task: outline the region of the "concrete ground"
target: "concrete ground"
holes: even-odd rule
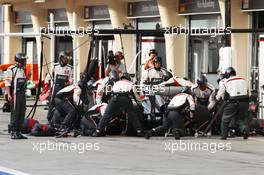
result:
[[[224,141],[220,141],[219,137],[203,138],[184,137],[181,141],[175,141],[170,137],[166,138],[162,137],[154,137],[149,140],[142,138],[119,136],[111,136],[99,138],[85,137],[71,138],[73,137],[56,139],[52,137],[35,137],[29,136],[28,140],[11,140],[6,130],[9,119],[9,113],[4,113],[0,112],[0,175],[17,174],[36,174],[41,175],[62,174],[66,175],[93,174],[101,175],[109,174],[122,175],[129,174],[134,175],[145,174],[170,175],[209,174],[229,174],[236,175],[257,173],[261,174],[264,166],[264,136],[252,137],[245,141],[238,137]],[[37,111],[36,118],[44,122],[47,111],[40,107]]]

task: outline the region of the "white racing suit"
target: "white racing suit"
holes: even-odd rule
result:
[[[248,132],[248,105],[249,107],[248,100],[248,84],[246,80],[240,77],[232,76],[231,77],[224,80],[222,82],[220,85],[219,90],[216,96],[217,101],[218,100],[223,99],[225,104],[224,109],[223,115],[221,123],[221,137],[226,138],[228,134],[228,130],[230,126],[230,123],[233,119],[238,126],[241,132]]]
[[[166,96],[172,98],[179,93],[185,92],[190,90],[189,89],[193,86],[193,83],[189,81],[179,77],[175,76],[168,80],[159,84],[159,89],[157,93],[159,95]]]
[[[160,85],[164,86],[169,85],[175,86],[178,87],[192,87],[193,85],[193,83],[189,81],[179,77],[175,76],[166,81],[161,83]]]
[[[171,127],[173,132],[177,131],[182,135],[184,135],[185,131],[184,125],[184,121],[186,118],[189,112],[193,113],[195,109],[195,105],[193,97],[191,95],[184,93],[180,93],[173,97],[169,104],[167,108],[167,111],[163,119],[163,124],[151,130],[154,132],[159,133],[163,132],[162,133],[166,132]],[[194,117],[190,115],[191,118],[188,119],[192,120],[193,118]]]
[[[136,89],[133,83],[130,81],[123,79],[125,80],[120,80],[115,83],[113,87],[113,92],[114,96],[111,98],[101,119],[98,125],[98,130],[104,132],[109,120],[115,115],[121,112],[119,110],[123,110],[127,113],[128,117],[128,118],[131,122],[133,126],[137,131],[141,131],[142,129],[139,117],[135,110],[134,106],[131,99],[131,96],[135,96],[133,97],[136,101],[140,101],[139,95],[137,94]]]
[[[194,96],[196,103],[200,105],[208,107],[209,112],[213,107],[214,107],[216,103],[215,95],[215,88],[211,85],[208,82],[207,85],[205,89],[203,90],[201,90],[197,84],[192,87],[192,93]]]
[[[160,68],[160,70],[157,69],[153,67],[151,68],[150,68],[147,70],[146,71],[142,78],[141,83],[142,84],[151,84],[151,81],[155,78],[163,78],[166,74],[167,76],[168,71],[166,69],[162,68]]]
[[[97,124],[97,122],[102,115],[103,117],[106,107],[107,107],[107,103],[103,102],[103,97],[107,88],[107,85],[109,85],[109,81],[110,81],[109,77],[105,77],[105,78],[97,80],[94,84],[93,82],[93,87],[96,87],[95,103],[96,104],[89,108],[89,109],[82,118],[81,120],[81,124],[82,134],[86,136],[92,135],[92,133],[96,130]]]
[[[51,121],[52,117],[52,114],[51,114],[55,104],[54,99],[58,91],[59,91],[65,87],[66,86],[71,84],[72,82],[72,74],[73,74],[71,65],[62,66],[58,63],[55,63],[54,66],[52,73],[52,75],[48,74],[45,79],[45,85],[47,84],[51,84],[50,95],[49,109],[48,112],[47,117],[48,121]]]
[[[55,104],[55,108],[56,107],[54,112],[52,121],[53,121],[55,125],[62,125],[68,128],[71,128],[76,118],[76,106],[82,104],[82,100],[80,98],[81,91],[80,87],[76,84],[74,84],[61,89],[56,95],[54,100]]]
[[[9,67],[5,73],[5,86],[11,87],[10,88],[10,92],[12,97],[11,106],[11,111],[10,126],[11,131],[16,132],[20,132],[20,126],[23,124],[26,110],[26,98],[25,94],[26,86],[26,79],[25,70],[22,68],[18,68],[17,65],[13,65]]]
[[[141,87],[145,94],[144,100],[142,103],[142,104],[144,108],[144,114],[151,114],[158,113],[162,112],[160,110],[161,106],[165,104],[165,100],[159,95],[155,95],[155,92],[152,91],[156,88],[153,87],[158,85],[153,85],[153,80],[156,79],[162,79],[162,81],[165,75],[166,75],[168,71],[166,69],[162,68],[159,70],[158,70],[153,67],[146,70],[146,71],[142,78],[141,83]]]
[[[213,86],[208,83],[207,82],[207,87],[206,85],[205,89],[201,90],[197,84],[192,87],[192,94],[194,97],[196,105],[195,116],[195,122],[196,128],[198,128],[200,129],[198,130],[203,130],[203,126],[202,128],[198,126],[204,125],[203,124],[211,119],[213,113],[211,112],[215,112],[216,101],[215,96],[215,90]]]

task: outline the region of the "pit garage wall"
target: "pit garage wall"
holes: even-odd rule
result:
[[[87,41],[88,37],[89,36],[82,36],[84,37],[78,36],[76,38],[76,47],[78,47],[77,51],[76,49],[77,55],[76,53],[77,57],[77,80],[79,80],[80,76],[79,77],[80,73],[84,71],[87,62],[89,47],[90,47],[88,43],[82,45],[82,43],[84,43]],[[69,23],[70,28],[74,28],[73,19],[74,15],[72,14],[75,13],[76,15],[77,30],[79,28],[87,28],[90,24],[84,21],[83,18],[83,7],[79,6],[75,3],[74,4],[74,0],[68,0],[67,7],[66,5],[67,16]]]
[[[0,25],[0,33],[4,32],[3,31],[3,27],[2,22],[3,20],[2,15],[3,9],[2,11],[2,7],[0,4],[0,22],[1,20]],[[3,44],[3,40],[4,39],[0,38],[0,64],[2,64],[2,58]]]
[[[234,58],[232,63],[234,68],[236,69],[238,76],[240,76],[246,79],[249,79],[249,62],[250,58],[249,35],[251,34],[245,33],[232,33],[231,36],[231,46],[234,50]],[[249,18],[249,14],[247,13],[241,12],[241,7],[242,1],[240,0],[231,0],[231,27],[235,29],[236,28],[248,28],[250,27]],[[221,12],[222,19],[226,19],[225,18],[225,0],[219,0],[219,4]]]
[[[32,3],[32,1],[28,1],[28,3],[20,3],[16,2],[13,6],[13,10],[17,11],[22,10],[20,11],[27,10],[32,12],[32,20],[34,31],[37,31],[41,25],[41,27],[47,27],[47,10],[54,8],[65,8],[67,12],[67,16],[71,28],[72,25],[72,13],[77,12],[77,25],[79,26],[83,25],[87,26],[88,25],[83,23],[83,10],[84,6],[93,5],[108,5],[110,17],[113,28],[122,28],[124,23],[133,23],[127,17],[127,1],[120,0],[96,1],[85,1],[61,0],[56,1],[50,1],[49,3],[37,4]],[[177,76],[184,76],[185,66],[185,36],[167,35],[169,36],[165,36],[167,58],[167,67],[173,71]],[[173,1],[169,0],[158,0],[158,6],[161,17],[161,21],[164,26],[170,26],[184,24],[185,18],[177,15],[178,13],[178,0]],[[135,39],[133,35],[122,35],[122,38],[127,66],[131,65],[136,54]],[[20,38],[11,38],[7,37],[5,41],[5,49],[4,63],[8,63],[11,61],[10,57],[20,50]],[[78,68],[78,74],[83,70],[86,63],[87,55],[89,48],[88,44],[77,50]],[[7,14],[5,17],[9,20],[5,20],[5,32],[19,32],[19,28],[15,24],[13,15],[16,14],[10,11],[11,7],[8,7]],[[50,41],[44,40],[44,53],[49,61],[50,53],[49,49],[50,45]],[[38,58],[40,58],[41,41],[39,37],[37,37],[37,42]],[[116,50],[121,50],[120,36],[116,34],[115,39],[118,42]],[[83,38],[77,38],[77,46],[85,39]],[[12,40],[12,48],[10,45],[10,40]],[[135,69],[134,69],[129,73],[134,73]],[[45,69],[44,72],[48,72]]]
[[[121,30],[124,26],[123,25],[124,23],[127,24],[131,23],[132,25],[132,21],[127,18],[127,2],[125,2],[122,0],[108,0],[108,3],[107,3],[111,21],[113,29],[114,28],[121,28]],[[122,51],[122,47],[123,47],[125,60],[127,71],[131,65],[136,54],[135,40],[135,36],[130,34],[122,34],[121,36],[119,35],[114,35],[115,40],[117,44],[116,45],[116,50],[118,50]],[[134,66],[131,72],[128,73],[135,73],[135,66]],[[121,38],[122,40],[122,45],[121,43]]]
[[[80,26],[85,27],[89,24],[83,21],[83,6],[79,6],[72,0],[64,0],[62,1],[58,1],[54,2],[54,1],[48,4],[35,4],[31,2],[25,3],[16,3],[12,7],[8,5],[4,5],[4,32],[8,33],[11,32],[20,32],[18,27],[15,23],[15,11],[31,11],[31,16],[34,32],[39,32],[40,27],[48,27],[48,9],[57,8],[65,8],[67,12],[67,17],[71,28],[73,26],[72,21],[72,15],[74,11],[77,16],[77,27]],[[21,37],[4,37],[4,46],[3,63],[6,64],[11,62],[12,64],[13,60],[14,54],[20,51]],[[89,49],[88,41],[87,44],[80,47],[77,51],[77,58],[78,62],[77,71],[77,76],[79,79],[79,73],[84,70],[87,61],[87,57]],[[44,38],[44,54],[48,63],[50,60],[50,48],[51,40]],[[40,37],[36,37],[38,58],[38,61],[40,65],[41,40]],[[87,37],[82,37],[84,38],[77,37],[77,47],[86,40],[89,38]],[[46,65],[43,68],[43,78],[48,71]],[[51,64],[47,67],[51,70]],[[13,10],[12,12],[11,7]]]
[[[82,23],[83,19],[83,14],[82,14],[84,6],[95,5],[108,5],[111,20],[113,27],[123,27],[122,24],[131,22],[127,18],[127,1],[119,0],[107,0],[109,1],[101,0],[97,1],[93,0],[89,1],[81,0],[76,1],[70,0],[60,0],[56,1],[49,1],[49,3],[38,4],[33,7],[29,6],[33,4],[31,0],[26,3],[19,3],[14,5],[14,9],[26,9],[30,8],[33,13],[32,15],[32,19],[34,30],[38,29],[38,26],[42,25],[46,26],[47,22],[46,16],[42,17],[42,15],[47,9],[56,8],[66,8],[68,20],[71,26],[72,14],[75,10],[77,14],[77,22],[79,26],[84,24]],[[185,76],[184,73],[186,68],[185,61],[187,56],[185,55],[186,47],[185,36],[166,35],[165,37],[167,58],[167,68],[171,69],[176,76]],[[248,78],[249,39],[249,34],[231,34],[231,45],[235,51],[234,67],[236,68],[239,76],[243,76],[244,78]],[[170,26],[178,26],[181,24],[185,27],[185,17],[178,15],[178,10],[179,0],[157,0],[158,6],[163,27]],[[231,24],[232,28],[248,28],[249,22],[248,14],[241,12],[241,0],[231,0]],[[14,54],[20,50],[20,38],[15,38],[5,37],[4,44],[3,62],[6,63],[12,62]],[[11,12],[11,7],[6,5],[4,8],[4,32],[19,32],[19,27],[15,25],[14,18],[14,13]],[[126,64],[130,65],[135,55],[135,52],[133,36],[122,36],[125,53]],[[82,71],[86,62],[89,47],[88,44],[77,51],[78,67],[78,73]],[[49,41],[43,41],[46,42],[45,53],[46,57],[50,57],[49,46]],[[225,0],[219,0],[220,7],[222,16],[224,14],[223,1]],[[115,36],[117,43],[117,49],[121,49],[119,36]],[[40,49],[40,39],[37,39],[38,53]],[[81,44],[83,39],[78,39],[77,45]]]
[[[249,43],[249,34],[247,33],[237,33],[235,34],[231,34],[231,47],[233,47],[235,52],[234,67],[236,68],[238,76],[242,76],[244,78],[248,79],[249,75],[249,63],[250,57],[249,52],[250,54],[249,48],[250,50]],[[234,28],[249,28],[249,17],[248,13],[245,13],[241,12],[241,1],[239,0],[231,0],[231,27]]]
[[[37,4],[31,3],[19,3],[21,4],[14,5],[13,8],[13,13],[11,14],[15,15],[15,12],[18,11],[29,11],[31,14],[31,18],[33,26],[33,31],[36,33],[38,33],[40,28],[43,27],[47,27],[48,25],[47,16],[48,12],[47,9],[40,8]],[[50,39],[46,38],[43,38],[43,45],[44,59],[46,59],[48,63],[50,59]],[[38,65],[40,65],[41,47],[41,37],[37,36],[36,35],[37,53]],[[43,79],[48,71],[48,69],[51,70],[51,65],[53,64],[48,64],[48,66],[44,66],[43,65],[43,70],[42,77]],[[38,69],[38,71],[40,71],[38,66],[36,64],[33,68],[34,70]],[[20,45],[21,43],[21,38],[18,37],[19,40],[17,41]],[[45,60],[44,62],[44,65],[46,64]]]
[[[185,58],[186,60],[185,51],[185,46],[186,48],[185,39],[186,35],[165,34],[166,55],[167,63],[167,69],[169,70],[171,69],[173,74],[180,77],[184,77],[185,69]],[[179,16],[178,14],[178,10],[179,0],[167,1],[169,0],[159,0],[157,1],[161,19],[161,22],[163,27],[179,26],[185,26],[185,17],[183,16]]]
[[[185,64],[187,57],[185,53],[186,47],[185,36],[183,35],[178,36],[174,35],[165,35],[166,48],[167,62],[167,68],[172,70],[175,75],[180,76],[187,76],[184,73],[186,68]],[[249,35],[248,33],[238,33],[234,34],[231,34],[231,47],[235,50],[233,61],[233,66],[237,71],[238,76],[242,76],[243,78],[248,79],[249,75],[249,62],[250,58]],[[168,0],[157,0],[160,14],[161,20],[163,27],[176,26],[180,25],[185,26],[185,17],[177,15],[179,14],[178,10],[179,0],[170,1]],[[249,17],[248,13],[241,12],[241,0],[231,0],[231,28],[249,28]],[[221,12],[222,18],[224,20],[225,10],[225,0],[218,0]]]
[[[75,12],[77,16],[77,27],[85,27],[89,25],[89,23],[85,22],[83,13],[84,9],[84,6],[95,5],[108,5],[112,24],[113,28],[123,28],[123,23],[127,23],[132,22],[127,19],[127,2],[120,0],[104,0],[84,1],[80,0],[76,1],[72,0],[60,0],[56,1],[50,1],[47,3],[35,4],[31,1],[20,3],[16,1],[12,8],[15,11],[30,11],[32,19],[33,27],[35,32],[39,30],[39,27],[47,27],[48,22],[47,19],[48,15],[47,14],[48,9],[61,8],[65,8],[70,28],[73,27],[72,21],[73,17],[73,13]],[[18,37],[16,38],[6,37],[4,42],[5,44],[5,48],[4,63],[8,63],[11,61],[10,56],[12,56],[16,53],[20,51],[20,38]],[[134,43],[135,43],[133,35],[122,35],[122,38],[127,66],[131,64],[135,55],[135,48]],[[87,61],[87,57],[89,50],[89,42],[86,44],[81,46],[77,51],[77,77],[84,69]],[[11,6],[7,6],[5,12],[6,12],[5,27],[4,32],[19,32],[19,27],[15,25],[14,16],[15,12],[11,12]],[[50,41],[44,41],[44,52],[47,60],[50,60]],[[41,41],[39,37],[36,37],[37,42],[38,58],[40,60]],[[89,37],[77,37],[77,46],[81,45]],[[116,50],[121,50],[120,36],[116,34],[115,39],[118,42]],[[12,41],[12,47],[9,45]],[[44,70],[44,76],[47,71]],[[14,1],[9,1],[11,3]]]
[[[20,51],[20,38],[18,37],[4,37],[3,40],[3,50],[2,57],[3,55],[2,64],[13,63],[14,63],[14,55],[18,52]],[[15,23],[14,18],[15,20],[14,14],[11,10],[11,6],[9,5],[3,5],[3,32],[9,33],[14,32],[19,32],[19,26],[15,25]]]

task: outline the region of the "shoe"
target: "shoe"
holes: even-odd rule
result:
[[[150,131],[147,131],[144,137],[146,138],[144,139],[150,139],[151,136],[152,138],[152,130],[148,130]]]
[[[175,130],[177,131],[173,131],[173,135],[175,139],[176,140],[180,140],[180,135],[179,131]]]
[[[8,125],[8,132],[10,135],[12,128],[11,130],[11,125]]]
[[[21,133],[19,133],[20,140],[21,139],[29,139]]]
[[[29,139],[27,137],[23,135],[19,132],[12,132],[11,135],[11,139]]]
[[[65,128],[60,128],[58,132],[56,133],[56,137],[55,138],[69,137],[68,136],[69,131],[70,133],[69,129],[68,129],[64,127]]]
[[[137,137],[143,137],[144,135],[142,131],[143,130],[137,130]]]
[[[248,131],[244,130],[243,133],[243,138],[244,140],[248,139],[249,134]]]
[[[68,130],[64,130],[66,131],[63,131],[57,134],[56,138],[68,137],[69,130],[68,132]]]
[[[221,136],[220,140],[227,140],[227,137],[225,136]]]
[[[11,132],[11,139],[18,139],[19,138],[16,132]]]
[[[77,130],[75,130],[74,129],[73,134],[74,132],[73,137],[79,137],[77,136],[81,135],[81,131]]]
[[[228,137],[233,138],[235,137],[235,130],[233,129],[229,131]]]
[[[99,130],[96,130],[92,135],[92,137],[101,137],[106,135],[101,131]]]

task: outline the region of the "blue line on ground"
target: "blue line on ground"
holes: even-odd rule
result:
[[[0,171],[0,175],[14,175],[6,172]]]

